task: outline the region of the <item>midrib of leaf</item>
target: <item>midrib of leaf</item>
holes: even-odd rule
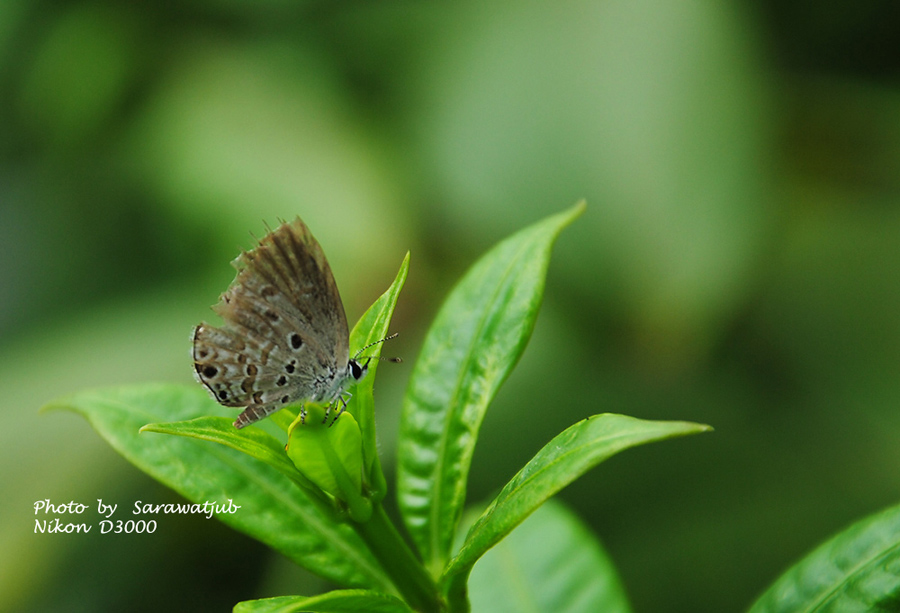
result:
[[[881,560],[900,548],[900,542],[881,552],[877,554],[865,559],[853,566],[851,572],[846,572],[844,578],[820,598],[803,611],[812,612],[813,613],[833,599],[842,591],[841,588],[850,583],[853,578],[862,570],[875,564],[879,564]]]
[[[568,447],[566,452],[555,457],[555,459],[543,465],[540,470],[536,471],[509,490],[505,500],[510,500],[520,491],[533,481],[570,456],[579,453],[582,449],[591,447],[603,443],[613,443],[618,439],[626,438],[634,434],[633,433],[619,433],[609,438],[597,439],[591,440],[584,444],[572,447]],[[619,449],[613,448],[604,453],[612,454]]]
[[[500,502],[507,503],[515,498],[517,494],[532,482],[558,464],[566,460],[570,455],[580,453],[581,449],[597,445],[602,442],[611,443],[619,439],[629,438],[633,434],[629,432],[620,432],[611,437],[602,439],[593,439],[584,444],[573,447],[568,447],[566,452],[558,456],[553,460],[543,465],[540,470],[536,471],[507,491],[502,500],[497,499],[482,519],[474,526],[463,547],[447,566],[448,571],[452,568],[457,567],[456,563],[465,551],[471,537],[477,536],[482,531],[481,527],[488,524],[491,517],[500,509],[504,507]],[[614,455],[619,449],[613,448],[607,450],[606,455]],[[478,558],[474,558],[466,567],[471,568]]]
[[[259,481],[251,478],[256,474],[247,467],[238,462],[228,453],[216,445],[211,445],[207,453],[234,469],[251,483],[283,502],[307,523],[312,527],[316,527],[319,538],[324,534],[333,533],[331,525],[326,525],[314,514],[309,513],[282,490],[272,487],[268,479]],[[359,567],[364,567],[369,577],[378,580],[381,585],[393,590],[393,586],[383,580],[383,572],[380,567],[373,570],[369,560],[359,557],[355,550],[347,547],[343,538],[329,539],[328,544],[338,551],[345,552],[347,559],[356,560]],[[106,399],[102,401],[111,406],[116,407],[136,416],[141,416],[150,423],[157,417],[145,411],[120,400]],[[339,546],[335,546],[335,541],[339,542]]]
[[[441,503],[444,479],[437,479],[431,507],[431,521],[432,559],[443,564],[445,552],[441,551],[440,544],[441,525],[439,525],[440,511],[443,507]],[[440,440],[440,453],[435,473],[442,476],[449,439],[449,426],[455,415],[455,410],[451,410],[446,413],[445,421]],[[529,244],[524,244],[515,252],[515,257],[511,259],[502,276],[503,283],[499,283],[491,298],[492,305],[495,300],[507,286],[507,282],[516,262],[523,252],[527,251]],[[490,314],[484,314],[478,321],[476,332],[472,337],[468,347],[467,356],[473,356],[474,347],[478,344],[481,332],[490,318]],[[451,407],[458,407],[459,399],[463,389],[462,383],[468,378],[469,369],[462,369],[457,379]],[[471,444],[464,452],[469,459],[473,453]],[[475,429],[479,427],[484,415],[482,411]],[[465,483],[469,472],[467,466],[463,481],[465,490]]]

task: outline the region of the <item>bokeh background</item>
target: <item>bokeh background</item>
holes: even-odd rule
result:
[[[119,503],[121,517],[135,501],[176,502],[179,497],[124,462],[75,414],[37,412],[42,403],[84,387],[156,380],[190,383],[189,334],[234,276],[228,262],[279,218],[304,217],[330,258],[351,322],[388,286],[408,248],[413,264],[392,328],[402,335],[386,350],[406,362],[378,369],[379,436],[388,471],[392,470],[399,403],[426,326],[455,280],[487,247],[521,227],[587,198],[588,211],[558,240],[544,304],[530,347],[486,417],[470,480],[471,501],[485,500],[554,434],[586,415],[610,410],[646,418],[696,420],[714,425],[714,433],[627,452],[586,475],[560,495],[601,537],[619,568],[637,613],[742,611],[785,567],[834,531],[900,499],[900,7],[890,0],[760,2],[629,0],[378,2],[191,0],[162,2],[3,0],[0,4],[0,399],[0,611],[224,611],[239,599],[327,590],[319,580],[213,520],[162,518],[154,536],[34,535],[32,505],[39,500]]]

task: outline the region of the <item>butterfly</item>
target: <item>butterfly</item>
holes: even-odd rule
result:
[[[233,424],[239,429],[260,420],[286,406],[311,401],[341,404],[341,412],[346,406],[349,386],[361,380],[367,372],[368,359],[363,365],[349,355],[349,331],[344,308],[329,265],[319,244],[299,217],[267,234],[252,251],[242,253],[231,263],[239,272],[213,309],[225,321],[221,328],[202,323],[194,328],[192,355],[196,377],[223,406],[244,408]]]

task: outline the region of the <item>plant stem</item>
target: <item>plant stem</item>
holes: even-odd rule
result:
[[[377,502],[374,506],[371,519],[364,523],[349,522],[366,543],[408,604],[414,609],[423,613],[439,613],[446,610],[435,583],[422,564],[413,553],[388,517],[381,504]]]
[[[446,587],[446,595],[449,611],[456,613],[470,613],[470,604],[468,598],[467,586],[471,567],[467,567],[463,572],[457,573],[449,577],[445,576],[443,577]]]

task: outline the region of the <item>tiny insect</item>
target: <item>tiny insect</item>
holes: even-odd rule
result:
[[[338,416],[346,407],[347,389],[366,376],[369,360],[362,363],[349,356],[349,332],[344,308],[329,265],[319,244],[299,217],[267,234],[253,250],[241,253],[232,263],[239,273],[213,309],[225,322],[218,328],[203,322],[194,328],[192,355],[196,377],[223,406],[244,408],[233,424],[239,429],[260,420],[286,406],[310,401],[327,403],[326,420],[333,405],[338,405]]]

